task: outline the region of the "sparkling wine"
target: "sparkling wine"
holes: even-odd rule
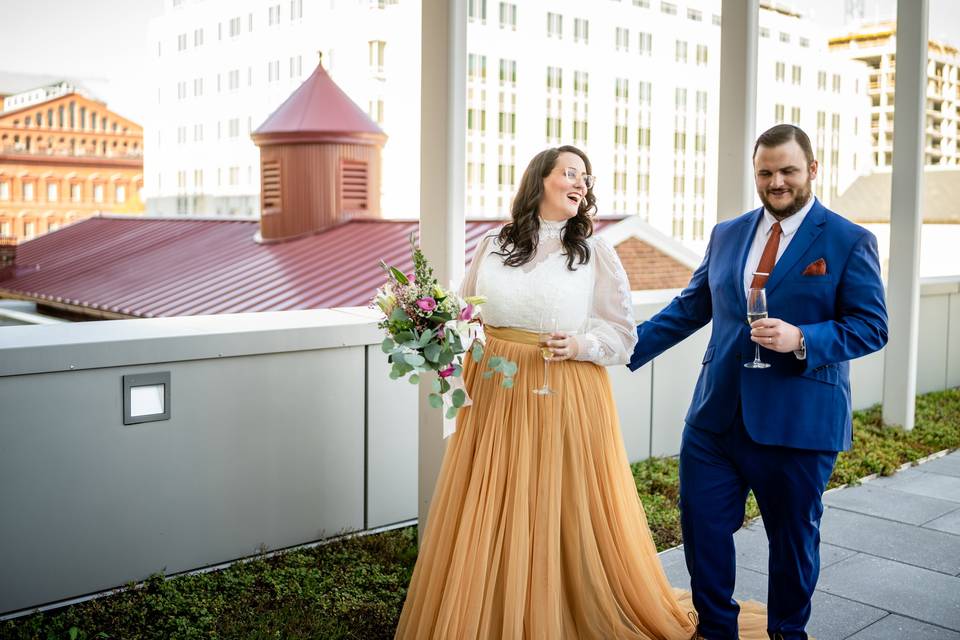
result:
[[[765,319],[769,316],[767,312],[760,312],[758,313],[748,313],[747,316],[748,320],[747,321],[748,325],[752,325],[752,323],[758,320]]]
[[[539,346],[542,357],[546,360],[548,360],[552,358],[554,354],[551,348],[547,346],[545,342],[540,342]]]

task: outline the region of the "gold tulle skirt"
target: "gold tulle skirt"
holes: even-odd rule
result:
[[[463,377],[474,403],[459,413],[457,430],[448,444],[396,638],[449,640],[480,639],[652,639],[688,640],[697,630],[689,594],[674,590],[664,575],[629,468],[607,372],[603,367],[587,362],[565,361],[550,364],[550,385],[557,393],[542,397],[531,392],[543,383],[543,363],[533,333],[488,327],[484,360],[497,354],[519,364],[513,389],[501,389],[499,376],[482,378],[486,365],[467,361]],[[743,603],[740,622],[742,638],[766,639],[766,619],[761,604]]]

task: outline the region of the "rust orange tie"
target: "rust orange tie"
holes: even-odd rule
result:
[[[750,288],[764,288],[767,281],[775,265],[782,230],[779,222],[775,222],[772,227],[766,244],[763,250],[759,264],[755,272]]]

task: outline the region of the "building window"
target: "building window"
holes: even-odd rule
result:
[[[574,42],[577,43],[582,42],[585,44],[589,44],[589,20],[584,18],[574,18]]]
[[[779,37],[780,42],[783,43],[790,43],[791,39],[789,34],[784,32],[780,32]]]
[[[687,106],[687,88],[675,88],[675,109],[678,111],[685,111]]]
[[[177,51],[185,51],[187,48],[187,35],[188,34],[184,33],[177,36]]]
[[[841,76],[836,74],[832,75],[832,87],[834,93],[840,93],[841,89]]]
[[[775,77],[777,81],[785,81],[785,63],[781,62],[776,62],[775,67]]]
[[[805,48],[809,48],[810,44],[809,38],[801,37],[799,39],[799,43],[800,47]]]
[[[800,107],[791,107],[791,123],[795,125],[799,126],[800,122]]]
[[[638,48],[641,56],[652,56],[652,33],[640,32],[638,34]]]
[[[239,70],[231,70],[228,74],[228,90],[235,91],[239,89]]]
[[[302,19],[303,0],[290,0],[290,17],[291,21],[295,20]]]
[[[801,85],[801,67],[797,65],[792,65],[792,83],[795,85]]]
[[[616,27],[615,32],[615,47],[617,51],[629,52],[629,30],[623,27]]]
[[[468,18],[471,22],[479,20],[482,24],[486,24],[487,14],[487,0],[468,0]]]
[[[707,101],[708,99],[706,91],[698,90],[696,93],[696,109],[697,113],[703,114],[707,114]]]
[[[677,40],[675,44],[675,61],[679,63],[687,63],[687,41]]]
[[[196,78],[193,82],[193,93],[194,97],[198,97],[203,95],[203,78]]]
[[[517,8],[516,4],[504,2],[499,3],[499,24],[501,29],[505,29],[508,27],[515,32],[517,25]]]
[[[103,184],[95,184],[93,191],[94,198],[94,202],[99,203],[104,203],[104,188]]]
[[[675,4],[668,2],[661,2],[660,5],[661,12],[662,12],[668,15],[677,15],[677,7]]]
[[[27,239],[34,237],[35,233],[35,221],[28,221],[24,223],[24,234]]]
[[[650,0],[633,0],[633,5],[637,7],[644,8],[649,8],[650,6]]]
[[[228,182],[230,186],[235,186],[239,184],[239,166],[230,166],[229,169],[228,178]]]
[[[10,181],[4,181],[0,183],[0,200],[5,201],[10,201]]]
[[[230,19],[229,26],[229,35],[234,38],[239,36],[242,28],[241,23],[241,18],[240,16]]]
[[[476,81],[485,82],[486,80],[486,55],[470,54],[468,56],[468,80],[476,82]],[[503,66],[501,61],[501,71],[503,71]]]
[[[759,30],[759,36],[762,38],[769,38],[770,34],[770,32],[769,28],[765,27],[760,27]]]
[[[580,95],[581,93],[585,96],[587,96],[589,91],[589,73],[585,71],[574,71],[574,95]]]
[[[547,37],[551,38],[555,37],[562,40],[563,34],[562,15],[557,13],[547,12]]]
[[[817,84],[818,86],[818,90],[826,90],[827,86],[827,73],[822,70],[818,72],[818,80]]]
[[[279,71],[279,60],[276,60],[268,62],[268,82],[274,82],[278,81],[280,76]]]
[[[177,94],[178,100],[184,100],[187,96],[187,86],[186,81],[181,81],[177,83]]]
[[[648,81],[639,81],[638,86],[639,100],[640,104],[648,106],[652,104],[652,84]]]
[[[77,203],[82,201],[82,185],[79,183],[71,183],[70,188],[70,197],[71,201]]]
[[[126,203],[126,187],[123,185],[116,185],[115,190],[115,202],[121,204]]]
[[[776,123],[782,123],[784,119],[784,105],[780,104],[775,104],[775,114],[774,119]]]
[[[698,22],[702,22],[703,16],[702,12],[698,10],[692,9],[687,9],[687,15],[688,19]]]
[[[696,64],[699,66],[706,66],[708,63],[708,50],[707,45],[702,44],[698,44],[696,48]]]
[[[33,201],[35,197],[35,189],[34,184],[31,180],[31,182],[24,182],[22,185],[22,201]]]
[[[629,80],[626,78],[615,78],[615,95],[617,99],[627,100],[629,91]]]
[[[239,137],[239,132],[240,128],[239,123],[239,118],[231,118],[228,123],[228,136],[231,138],[235,138]]]
[[[271,26],[278,25],[280,22],[280,6],[281,5],[278,4],[268,7],[268,25]]]
[[[194,127],[193,136],[194,142],[203,142],[203,124],[195,124]]]
[[[546,85],[548,90],[562,91],[562,68],[549,66],[547,68],[547,81]]]
[[[194,29],[194,46],[197,47],[203,45],[204,39],[204,31],[201,27],[201,29]]]
[[[369,65],[371,73],[384,74],[385,58],[385,49],[386,45],[385,41],[375,40],[368,42],[369,61]]]
[[[500,85],[508,84],[512,86],[516,86],[517,72],[516,73],[517,64],[514,60],[500,59],[499,75]]]

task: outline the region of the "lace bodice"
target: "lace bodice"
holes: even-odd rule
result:
[[[537,332],[542,311],[552,307],[556,310],[560,330],[575,334],[579,349],[577,359],[591,361],[604,365],[624,364],[628,361],[636,342],[636,333],[628,280],[619,258],[611,245],[604,239],[594,236],[586,240],[591,251],[590,261],[584,265],[574,263],[575,271],[568,270],[561,239],[565,222],[541,221],[540,236],[535,258],[520,267],[504,266],[502,256],[494,255],[499,249],[495,233],[483,238],[479,244],[461,288],[462,295],[482,295],[488,298],[481,311],[484,322],[492,326],[511,327]]]

